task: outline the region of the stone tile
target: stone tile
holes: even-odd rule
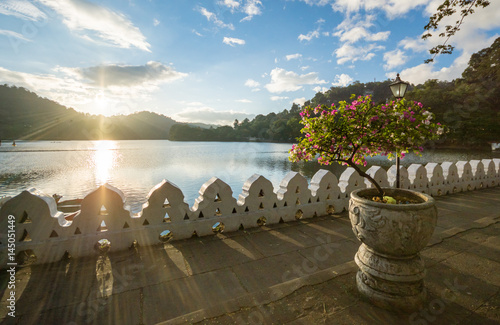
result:
[[[201,245],[192,245],[180,247],[178,250],[182,255],[193,274],[197,274],[224,268],[230,266],[244,263],[264,257],[259,250],[247,240],[247,237],[253,237],[259,234],[253,234],[250,236],[244,236],[228,238],[215,241],[207,242]],[[171,245],[175,247],[175,241]]]
[[[354,242],[350,240],[346,240],[334,242],[327,238],[324,240],[325,244],[312,247],[299,251],[300,254],[309,261],[307,262],[303,262],[301,267],[305,270],[316,270],[320,269],[322,270],[354,260],[354,256],[362,242]]]
[[[442,262],[442,264],[458,269],[462,274],[473,277],[484,282],[487,285],[500,287],[500,273],[497,271],[500,270],[500,263],[488,259],[482,258],[474,254],[467,252],[465,252],[451,257]]]
[[[111,296],[107,298],[97,299],[87,299],[77,304],[47,310],[40,313],[31,313],[23,315],[19,320],[22,325],[55,324],[67,325],[80,324],[141,324],[141,297],[140,290],[135,290]]]
[[[457,255],[462,259],[466,253],[462,253],[454,256],[443,262],[427,269],[427,274],[425,278],[425,285],[427,289],[436,299],[441,300],[436,305],[443,303],[448,310],[461,309],[471,312],[478,308],[494,294],[499,290],[493,283],[479,278],[475,271],[473,275],[466,271],[467,267],[463,264],[459,267],[454,263],[449,262],[450,259],[457,259]],[[455,264],[451,267],[449,264]]]
[[[30,266],[20,269],[16,276],[16,294],[19,296],[16,304],[16,314],[20,315],[35,312],[41,313],[43,310],[65,306],[71,304],[78,303],[84,297],[88,297],[91,292],[97,287],[96,272],[96,259],[92,258],[87,258],[83,259],[77,259],[48,264]]]
[[[224,269],[197,275],[160,284],[143,288],[144,301],[143,308],[143,320],[144,324],[152,324],[174,318],[200,309],[209,308],[224,301],[232,299],[247,293],[240,284],[235,274],[228,269]]]
[[[492,260],[500,264],[500,236],[489,236],[486,240],[479,245],[473,247],[468,250],[469,253],[488,259]]]
[[[289,252],[289,253],[273,256],[239,265],[232,267],[233,270],[240,280],[243,286],[250,292],[254,292],[262,290],[274,285],[297,278],[302,274],[305,274],[302,268],[302,264],[306,259],[297,252]]]
[[[461,324],[500,324],[500,290],[481,306],[472,314],[464,320]]]
[[[246,239],[256,247],[260,253],[267,257],[270,256],[277,255],[313,246],[318,244],[317,240],[298,230],[299,227],[289,227],[285,228],[256,233],[246,237]]]
[[[468,214],[464,213],[459,214],[457,213],[447,213],[449,214],[438,215],[437,226],[444,228],[457,227],[466,229],[472,227],[475,220],[479,220],[481,216],[477,214],[473,213]]]
[[[333,241],[338,241],[346,239],[355,239],[350,223],[347,225],[341,221],[335,220],[329,219],[331,220],[324,220],[302,226],[298,229],[302,232],[313,238],[324,238],[329,237]]]

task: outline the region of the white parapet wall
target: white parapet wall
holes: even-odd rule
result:
[[[295,172],[287,174],[276,191],[271,182],[262,176],[255,174],[246,181],[238,198],[234,198],[232,188],[222,180],[214,177],[206,182],[199,191],[200,195],[191,208],[186,202],[181,189],[165,179],[151,190],[140,213],[134,215],[124,208],[125,197],[121,191],[108,184],[101,186],[83,198],[80,210],[74,214],[57,211],[57,204],[52,197],[34,189],[27,190],[12,198],[0,198],[0,269],[16,262],[9,250],[9,242],[15,244],[15,255],[18,259],[22,254],[36,256],[36,263],[48,263],[58,261],[66,254],[76,257],[97,254],[96,245],[103,238],[110,242],[110,251],[120,251],[128,248],[135,242],[143,246],[159,244],[168,240],[178,240],[198,236],[207,236],[222,231],[229,232],[256,227],[341,212],[348,208],[349,194],[352,190],[373,186],[351,168],[347,168],[339,178],[326,170],[320,170],[312,177],[310,185],[303,176]],[[423,192],[436,196],[496,186],[500,185],[500,158],[455,162],[431,163],[425,165],[413,164],[407,169],[400,167],[401,187]],[[366,171],[382,186],[392,186],[395,182],[395,169],[393,165],[387,172],[381,167],[375,166]]]

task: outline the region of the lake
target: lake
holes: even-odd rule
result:
[[[271,181],[277,189],[284,176],[291,170],[299,172],[309,180],[319,168],[326,168],[338,176],[346,168],[337,164],[326,167],[322,167],[315,163],[291,163],[288,159],[288,153],[292,144],[244,142],[176,142],[165,140],[104,141],[17,141],[15,147],[4,141],[0,147],[0,196],[14,196],[26,189],[33,187],[49,195],[56,193],[63,196],[62,200],[81,198],[104,183],[108,183],[120,189],[126,196],[126,206],[134,212],[139,211],[152,187],[166,179],[175,184],[183,191],[187,203],[192,206],[202,184],[215,175],[233,188],[233,197],[238,198],[245,181],[255,173],[262,175]],[[415,163],[437,162],[492,158],[499,158],[500,154],[487,151],[430,150],[425,150],[422,157],[407,155],[401,162],[405,166]],[[369,160],[370,164],[380,165],[387,169],[395,162],[384,157],[374,157]]]

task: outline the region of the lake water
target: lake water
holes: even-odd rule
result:
[[[186,202],[192,207],[201,185],[215,175],[233,188],[233,196],[237,198],[245,181],[255,173],[262,175],[271,181],[276,189],[285,175],[291,170],[300,172],[309,180],[320,167],[315,163],[291,163],[288,159],[289,144],[264,143],[208,142],[174,142],[166,140],[132,140],[130,141],[18,141],[15,147],[4,141],[0,147],[0,196],[15,196],[23,190],[33,187],[49,195],[56,193],[63,196],[62,200],[81,198],[106,182],[120,189],[127,198],[126,205],[134,212],[139,211],[152,187],[166,179],[177,185],[184,193]],[[402,160],[402,164],[406,166],[412,163],[419,163],[467,160],[500,157],[498,153],[480,151],[426,150],[421,158],[409,155]],[[370,158],[370,163],[388,168],[394,163],[383,157]],[[336,164],[326,167],[338,176],[346,168]]]

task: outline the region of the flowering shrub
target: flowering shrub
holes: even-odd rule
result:
[[[429,140],[437,139],[444,131],[444,127],[433,121],[434,115],[423,107],[419,102],[408,101],[404,99],[392,101],[388,104],[374,105],[370,96],[356,98],[353,94],[351,97],[352,103],[341,101],[336,107],[333,103],[330,107],[323,105],[315,107],[305,107],[300,114],[302,118],[301,122],[304,126],[301,131],[304,136],[297,145],[293,145],[289,152],[291,161],[310,160],[316,159],[320,164],[328,165],[335,161],[352,167],[362,176],[368,179],[378,190],[382,197],[383,192],[379,185],[367,174],[362,171],[357,165],[367,165],[365,158],[380,154],[394,159],[395,155],[403,158],[407,152],[412,151],[419,156],[423,150],[422,144]]]

